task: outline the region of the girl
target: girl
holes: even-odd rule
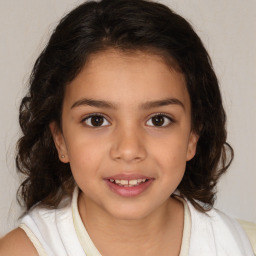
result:
[[[27,208],[19,228],[7,235],[0,243],[1,255],[143,255],[238,255],[253,255],[249,241],[237,222],[213,208],[217,181],[230,165],[233,157],[233,149],[226,143],[225,116],[217,80],[208,55],[202,43],[187,21],[161,4],[139,0],[103,0],[99,2],[87,2],[78,7],[63,18],[52,35],[48,44],[36,62],[31,76],[29,93],[23,98],[20,108],[20,125],[24,135],[18,142],[17,169],[26,176],[18,195]]]

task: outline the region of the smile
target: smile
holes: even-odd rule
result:
[[[153,178],[140,175],[132,174],[134,175],[118,175],[110,177],[104,179],[110,190],[116,194],[123,197],[131,197],[138,196],[146,191],[151,185],[154,181],[155,179]]]
[[[113,179],[109,179],[109,181],[113,183],[119,185],[117,186],[128,187],[134,187],[140,185],[140,184],[145,182],[148,180],[146,179],[141,179],[125,180]]]

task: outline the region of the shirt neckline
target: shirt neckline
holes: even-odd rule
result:
[[[84,251],[87,256],[102,256],[95,246],[88,233],[81,219],[78,209],[78,201],[79,189],[80,188],[76,187],[73,194],[72,201],[71,206],[72,204],[72,211],[73,221],[76,233],[80,243]],[[189,208],[187,203],[185,199],[178,197],[174,197],[176,198],[182,202],[184,206],[184,224],[183,229],[182,242],[179,256],[187,256],[189,252],[190,239],[191,233],[191,216]]]

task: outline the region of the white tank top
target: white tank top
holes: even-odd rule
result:
[[[77,204],[79,189],[75,188],[71,202],[69,198],[64,199],[59,209],[46,209],[38,206],[33,209],[26,215],[22,218],[20,227],[25,231],[31,241],[34,245],[40,256],[101,256],[101,255],[90,238],[88,233],[85,228],[80,217]],[[196,256],[200,255],[215,256],[252,256],[254,255],[248,239],[240,226],[237,222],[218,210],[213,209],[206,214],[198,212],[189,202],[182,200],[184,204],[184,224],[182,244],[179,256]]]

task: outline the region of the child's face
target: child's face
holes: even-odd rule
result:
[[[186,162],[194,156],[196,148],[197,137],[191,130],[191,116],[190,101],[183,75],[171,69],[157,56],[137,52],[129,55],[112,50],[94,55],[84,67],[78,76],[67,86],[64,98],[62,120],[62,134],[57,130],[54,124],[50,125],[59,154],[66,157],[59,159],[63,162],[70,162],[71,169],[75,180],[82,191],[82,196],[86,206],[110,215],[120,219],[137,219],[145,217],[168,204],[170,196],[175,190],[181,181],[185,170]],[[97,116],[88,117],[93,114]],[[127,187],[128,182],[131,187]]]

